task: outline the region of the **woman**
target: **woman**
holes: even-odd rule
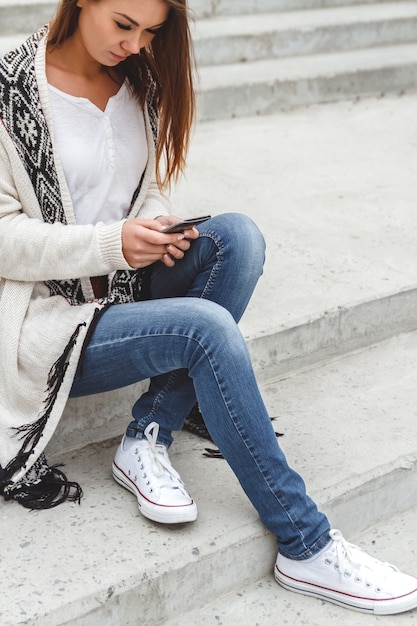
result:
[[[0,366],[0,484],[3,495],[34,509],[52,507],[67,499],[80,500],[81,487],[47,464],[43,452],[61,417],[67,398],[102,392],[150,378],[150,389],[133,404],[131,421],[113,460],[113,478],[136,496],[142,515],[163,523],[194,521],[198,509],[167,456],[173,430],[179,430],[197,398],[209,431],[268,529],[277,536],[279,551],[275,573],[278,582],[292,590],[313,595],[365,612],[396,613],[417,607],[417,581],[346,543],[307,495],[301,477],[291,469],[277,443],[253,373],[246,346],[237,326],[263,269],[264,241],[256,226],[244,216],[227,213],[181,233],[163,233],[163,229],[179,219],[169,214],[169,202],[161,190],[183,171],[194,109],[190,37],[185,0],[62,0],[51,27],[43,29],[1,61],[0,190],[0,335],[2,359]]]

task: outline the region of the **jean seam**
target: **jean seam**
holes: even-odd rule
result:
[[[218,272],[224,259],[222,253],[224,246],[222,240],[217,237],[215,231],[200,231],[200,237],[206,237],[211,239],[214,243],[217,248],[216,256],[217,260],[213,266],[208,279],[204,288],[200,296],[202,299],[207,298],[210,292],[211,288],[215,282]]]
[[[216,257],[217,261],[213,266],[203,291],[200,296],[201,299],[207,299],[209,293],[216,279],[219,270],[223,261],[222,251],[224,247],[222,240],[217,237],[215,231],[204,231],[200,233],[200,237],[206,237],[211,239],[217,248]],[[155,398],[151,410],[147,416],[142,417],[139,421],[137,419],[138,429],[143,432],[149,420],[157,416],[157,404],[163,399],[166,394],[173,386],[176,376],[176,371],[172,371],[171,375],[163,389],[161,389]],[[167,443],[162,437],[160,443]]]
[[[147,425],[149,421],[156,417],[158,410],[158,406],[160,402],[173,386],[175,382],[177,375],[177,370],[173,370],[170,374],[168,381],[155,397],[151,409],[147,415],[140,418],[140,420],[136,420],[139,430],[143,432]],[[166,444],[167,442],[161,438],[161,442],[158,437],[158,443],[162,443]]]
[[[266,472],[262,469],[257,456],[250,446],[249,446],[247,441],[236,422],[231,415],[229,408],[227,406],[230,417],[235,428],[258,470],[259,473],[273,498],[275,499],[293,526],[297,531],[300,541],[305,549],[305,553],[309,551],[309,549],[305,542],[305,538],[304,534],[294,519],[291,505],[286,501],[284,502],[282,498],[274,491],[273,486]]]
[[[323,532],[320,536],[314,543],[314,544],[301,553],[302,554],[295,555],[288,553],[280,547],[279,552],[285,557],[292,560],[297,561],[302,561],[311,558],[317,554],[330,543],[330,525],[327,530]]]
[[[247,437],[242,432],[238,420],[232,415],[226,395],[225,395],[221,379],[219,378],[216,370],[215,363],[211,356],[210,351],[205,349],[200,340],[195,338],[189,338],[196,341],[201,348],[203,350],[214,376],[225,406],[229,415],[230,420],[234,428],[257,468],[259,473],[267,487],[270,493],[275,499],[287,516],[287,517],[295,529],[296,528],[301,542],[305,549],[305,553],[311,549],[306,545],[304,535],[294,520],[292,515],[291,506],[286,503],[284,504],[281,499],[275,492],[268,477],[261,467],[257,457],[252,450],[247,441]]]
[[[239,424],[239,419],[231,412],[230,405],[221,377],[219,377],[215,361],[212,356],[210,346],[206,348],[199,337],[191,336],[184,333],[172,333],[172,335],[183,338],[196,344],[202,350],[209,365],[216,382],[217,387],[229,416],[230,421],[237,434],[240,439],[242,444],[246,449],[256,467],[259,474],[270,493],[287,517],[289,521],[298,534],[300,541],[305,549],[299,558],[306,558],[305,555],[310,553],[312,548],[306,545],[304,535],[296,523],[293,518],[292,507],[287,502],[283,502],[281,497],[275,492],[266,471],[261,467],[258,457],[248,444],[247,437],[242,430],[242,425]],[[167,390],[168,383],[158,394],[160,399]],[[136,423],[146,426],[142,423],[149,420],[149,416]],[[169,382],[173,381],[175,377],[174,375],[176,370],[174,369],[172,378]],[[157,336],[157,333],[151,333],[146,336]],[[165,443],[161,439],[160,443]]]

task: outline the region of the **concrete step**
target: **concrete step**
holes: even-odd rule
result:
[[[7,53],[8,51],[12,50],[22,43],[30,34],[29,32],[27,33],[21,33],[5,35],[0,37],[0,57]]]
[[[376,616],[348,612],[341,607],[293,593],[291,597],[276,584],[272,574],[226,595],[221,595],[199,609],[164,622],[164,626],[236,626],[277,626],[277,624],[287,624],[293,626],[334,626],[337,622],[351,626],[376,626],[384,622],[390,626],[415,626],[417,622],[417,614],[413,612],[382,618]],[[404,571],[416,572],[417,541],[415,535],[417,507],[377,525],[350,539],[369,553],[377,554],[380,559],[395,563],[400,558]]]
[[[317,106],[268,116],[209,122],[197,126],[188,160],[187,175],[173,193],[174,213],[190,217],[195,214],[216,214],[228,211],[244,212],[256,221],[267,239],[267,255],[264,273],[240,325],[250,350],[257,378],[261,382],[372,344],[417,327],[417,262],[415,252],[415,172],[417,168],[417,155],[413,132],[417,96]],[[65,451],[117,435],[123,431],[134,400],[144,384],[117,392],[71,400],[52,444],[54,451]]]
[[[197,20],[194,38],[199,66],[237,63],[263,59],[323,53],[413,42],[417,42],[417,3],[406,1],[363,5],[313,10],[253,14],[202,20]]]
[[[205,0],[191,0],[189,4],[194,18],[198,20],[228,16],[233,16],[237,20],[243,15],[302,10],[309,10],[338,7],[356,7],[356,5],[366,5],[379,4],[383,2],[389,2],[389,0],[219,0],[213,0],[209,3]],[[29,34],[50,20],[54,15],[58,2],[49,0],[0,0],[0,35],[5,36],[17,33]]]
[[[109,472],[117,440],[107,442],[51,459],[64,462],[67,475],[81,483],[85,493],[81,506],[68,504],[51,511],[30,513],[15,503],[2,503],[0,518],[0,535],[8,540],[0,545],[0,563],[7,577],[2,581],[1,626],[24,624],[43,626],[95,626],[141,624],[162,624],[215,599],[270,576],[276,553],[274,538],[265,531],[225,461],[202,456],[207,442],[187,433],[177,433],[170,455],[200,507],[196,523],[178,527],[162,527],[141,517],[134,497],[114,483]],[[302,372],[262,385],[261,389],[277,430],[285,434],[279,440],[291,464],[304,476],[309,492],[329,516],[334,527],[341,528],[348,539],[376,524],[375,538],[385,521],[417,505],[417,454],[414,437],[417,396],[417,335],[416,331]],[[374,550],[391,547],[390,556],[398,565],[417,575],[415,562],[410,563],[400,527],[387,532],[382,547],[379,541]],[[283,616],[291,615],[296,601],[289,592],[279,591]],[[409,550],[416,542],[415,526],[407,536]],[[312,599],[312,612],[318,603]]]
[[[288,12],[245,15],[197,21],[195,39],[201,79],[198,106],[198,120],[203,121],[225,117],[270,113],[282,109],[344,99],[354,96],[367,96],[415,90],[417,83],[417,3],[404,2],[386,2]],[[27,4],[18,2],[13,11],[7,4],[0,5],[1,30],[0,55],[14,47],[32,30],[49,20],[51,13],[51,3]],[[24,33],[16,34],[20,29],[18,15],[25,9]]]
[[[200,121],[231,117],[263,114],[323,102],[330,102],[357,97],[381,96],[415,91],[417,84],[417,43],[325,54],[310,55],[293,58],[270,59],[244,63],[200,68],[201,85],[198,106],[198,117]]]
[[[258,382],[264,384],[273,377],[287,374],[373,344],[417,326],[416,312],[417,306],[417,288],[406,291],[393,293],[383,298],[356,303],[349,302],[330,311],[324,311],[315,318],[306,318],[297,325],[268,331],[263,329],[258,335],[246,340]],[[135,385],[111,392],[69,400],[63,417],[49,445],[49,450],[54,453],[71,451],[92,442],[99,442],[108,437],[112,437],[124,432],[126,425],[126,416],[130,416],[133,403],[148,388],[148,380]],[[252,318],[248,316],[246,322],[250,324]]]
[[[238,16],[244,14],[250,14],[303,10],[319,9],[331,7],[346,6],[355,6],[359,4],[375,4],[381,0],[212,0],[208,3],[207,0],[190,0],[189,5],[197,18],[206,18],[230,15]]]
[[[358,4],[372,4],[381,0],[209,0],[190,0],[189,4],[193,13],[196,18],[206,18],[225,15],[236,15],[266,12],[321,8],[335,6],[354,6]],[[43,24],[49,21],[55,12],[57,1],[45,0],[0,0],[0,35],[6,35],[16,33],[31,33]]]
[[[266,237],[267,251],[265,270],[241,325],[256,364],[256,371],[261,380],[293,370],[336,355],[338,350],[353,350],[415,326],[415,294],[417,267],[414,250],[414,174],[417,163],[414,137],[412,133],[417,96],[405,96],[321,105],[266,116],[220,120],[197,125],[188,161],[187,174],[173,194],[174,212],[190,216],[197,211],[202,214],[240,211],[254,218]]]
[[[9,36],[18,33],[29,34],[35,31],[43,25],[48,23],[55,13],[57,2],[49,0],[0,0],[0,36]],[[5,51],[3,42],[1,53]]]

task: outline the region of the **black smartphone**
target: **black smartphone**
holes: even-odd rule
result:
[[[166,233],[180,233],[201,223],[211,218],[211,215],[205,215],[207,216],[195,217],[197,218],[184,219],[171,225],[164,228],[161,232]]]

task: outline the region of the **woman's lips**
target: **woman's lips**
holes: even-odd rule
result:
[[[110,54],[112,55],[114,59],[120,62],[123,61],[131,55],[123,55],[123,56],[115,54],[116,53],[111,52]]]

